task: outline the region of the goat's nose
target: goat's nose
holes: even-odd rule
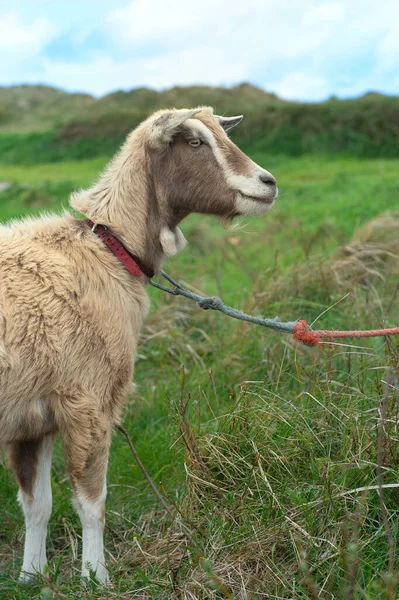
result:
[[[271,185],[276,185],[276,180],[270,173],[266,172],[264,172],[259,176],[261,181],[266,184]]]

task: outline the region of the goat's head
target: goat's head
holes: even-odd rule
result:
[[[202,107],[196,109],[166,110],[155,113],[130,134],[120,152],[110,164],[96,185],[88,190],[83,190],[72,195],[71,205],[94,221],[109,226],[132,248],[150,257],[155,265],[159,262],[158,241],[163,252],[170,256],[184,246],[184,237],[176,225],[191,212],[211,214],[227,219],[242,215],[261,215],[271,207],[278,193],[274,177],[267,171],[257,165],[228,138],[227,132],[239,123],[243,117],[221,117],[214,115],[212,108]]]
[[[255,163],[238,148],[228,137],[227,132],[239,123],[243,117],[222,117],[214,115],[212,108],[204,108],[163,111],[155,114],[146,123],[146,136],[156,196],[175,224],[191,212],[214,214],[228,219],[240,215],[261,215],[271,207],[278,193],[274,177]]]

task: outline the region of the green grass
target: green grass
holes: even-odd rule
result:
[[[23,184],[35,185],[39,187],[48,182],[70,181],[75,186],[81,186],[90,185],[102,170],[107,162],[107,158],[102,157],[94,159],[88,160],[62,162],[55,165],[51,163],[44,163],[32,166],[11,165],[7,165],[0,163],[0,180]]]
[[[9,598],[187,598],[376,599],[389,598],[388,547],[378,492],[377,462],[383,469],[382,482],[388,486],[398,482],[397,408],[394,390],[386,394],[387,416],[381,430],[379,412],[387,366],[398,373],[398,341],[373,340],[347,346],[312,349],[297,345],[292,339],[194,307],[186,300],[169,298],[151,288],[152,310],[144,329],[137,360],[135,379],[139,389],[127,404],[124,421],[144,465],[169,502],[180,510],[180,518],[195,539],[190,542],[157,502],[120,433],[115,433],[109,467],[106,546],[115,588],[108,591],[80,589],[79,558],[74,557],[70,543],[80,544],[80,523],[70,504],[71,495],[59,446],[56,452],[53,473],[54,510],[49,537],[50,578],[28,589],[15,583],[22,555],[23,521],[15,499],[16,483],[7,467],[0,472],[0,571],[0,597]],[[216,220],[194,214],[182,226],[190,244],[183,253],[164,265],[172,275],[207,295],[219,294],[227,303],[252,313],[289,320],[304,318],[310,322],[350,291],[350,295],[323,316],[317,324],[324,328],[369,328],[398,322],[397,259],[384,257],[371,263],[384,277],[383,281],[372,272],[355,282],[343,278],[349,263],[335,280],[339,248],[350,243],[354,232],[385,211],[397,210],[399,160],[358,160],[352,157],[268,156],[253,146],[248,153],[277,177],[281,190],[278,204],[267,217],[249,221],[242,230],[224,231]],[[0,165],[0,179],[14,184],[0,195],[0,218],[6,219],[66,206],[69,191],[91,183],[105,163],[100,159],[23,167]],[[387,487],[384,499],[395,545],[398,534],[397,516],[398,488]],[[383,240],[391,251],[399,251],[398,237],[384,229]],[[365,239],[376,243],[376,229]],[[213,371],[215,390],[208,372]],[[367,259],[356,253],[359,263]],[[378,437],[381,455],[377,461]],[[353,582],[354,594],[347,590]]]
[[[397,207],[399,159],[359,160],[352,157],[321,157],[305,156],[297,158],[266,155],[248,146],[245,150],[260,164],[274,173],[280,186],[280,196],[277,206],[266,219],[249,221],[244,231],[238,234],[246,247],[242,260],[252,260],[256,258],[258,268],[265,268],[272,263],[277,251],[279,261],[287,265],[298,259],[306,258],[308,253],[307,245],[311,243],[313,252],[320,250],[333,249],[349,240],[354,230],[364,222],[387,210]],[[91,185],[108,161],[104,157],[88,160],[45,164],[29,167],[5,165],[0,164],[0,180],[17,184],[1,195],[2,219],[40,211],[41,206],[67,207],[68,191]],[[183,230],[193,234],[196,240],[204,245],[201,252],[188,252],[172,264],[184,265],[184,272],[191,276],[195,274],[205,252],[208,260],[209,254],[204,250],[211,244],[218,255],[217,260],[221,261],[226,249],[217,248],[236,234],[225,234],[215,219],[192,216],[183,225]],[[227,279],[232,276],[236,268],[234,261],[225,261],[224,270],[227,269]],[[204,230],[213,232],[207,239],[201,240]],[[235,249],[227,243],[231,256]],[[265,235],[269,238],[267,244],[262,244]],[[264,245],[259,256],[259,246]],[[214,255],[209,263],[214,264]]]
[[[101,134],[89,136],[79,139],[61,139],[56,131],[20,133],[0,133],[0,156],[3,164],[28,166],[40,164],[45,162],[54,163],[69,161],[83,160],[89,157],[94,158],[113,155],[121,144],[128,128],[125,128],[124,132],[114,137]]]

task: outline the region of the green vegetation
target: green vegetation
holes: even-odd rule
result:
[[[399,532],[397,518],[399,472],[397,422],[399,341],[378,339],[312,349],[295,343],[292,339],[200,309],[183,299],[170,298],[151,288],[152,309],[142,335],[134,378],[139,388],[126,407],[124,423],[147,470],[179,519],[174,524],[152,493],[120,433],[115,433],[109,469],[106,544],[114,588],[104,591],[91,584],[83,591],[79,579],[80,523],[70,504],[71,495],[60,448],[56,451],[53,474],[54,510],[49,533],[50,576],[29,589],[16,583],[22,553],[23,520],[15,499],[16,484],[8,468],[0,470],[0,598],[25,600],[29,598],[198,599],[310,599],[394,600],[399,594],[398,564],[389,568],[389,535],[395,548]],[[265,218],[251,220],[241,229],[226,231],[214,219],[193,215],[182,226],[190,243],[183,253],[165,264],[171,275],[207,295],[218,294],[229,304],[251,313],[291,320],[302,317],[322,328],[368,328],[398,325],[399,271],[398,158],[372,160],[345,155],[289,157],[266,152],[255,130],[247,130],[245,146],[250,156],[275,174],[282,190],[276,208]],[[105,164],[107,152],[95,159],[89,151],[84,160],[22,165],[23,161],[0,162],[0,180],[13,184],[0,194],[0,220],[66,207],[69,191],[90,184]],[[148,92],[148,109],[158,95]],[[384,505],[377,492],[382,483]]]
[[[330,155],[346,153],[362,157],[399,157],[399,97],[387,97],[373,92],[354,100],[340,100],[333,98],[321,103],[287,102],[249,84],[242,84],[233,88],[212,88],[201,86],[174,88],[160,92],[144,88],[134,89],[128,92],[118,92],[96,99],[87,95],[71,94],[42,86],[17,86],[10,88],[0,88],[0,150],[1,162],[11,164],[32,164],[108,156],[115,152],[127,133],[149,114],[158,108],[193,106],[204,104],[212,105],[219,114],[243,113],[246,117],[236,134],[237,142],[251,148],[255,145],[263,153],[296,156],[306,153]]]

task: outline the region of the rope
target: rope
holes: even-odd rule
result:
[[[311,330],[305,320],[299,320],[294,327],[294,339],[301,341],[309,345],[317,345],[324,338],[328,338],[332,339],[337,338],[356,338],[377,337],[382,336],[386,337],[392,335],[399,335],[399,327],[385,329],[365,330],[349,330],[345,331],[335,330]]]
[[[314,346],[322,342],[323,338],[344,338],[355,337],[355,338],[399,335],[399,327],[386,329],[338,331],[332,330],[312,330],[305,320],[300,320],[289,322],[281,322],[278,317],[272,318],[263,318],[253,316],[226,305],[220,298],[215,296],[209,297],[204,297],[188,290],[176,281],[165,272],[161,270],[161,273],[166,280],[175,287],[172,289],[157,283],[150,279],[149,283],[154,287],[175,296],[183,296],[196,302],[199,307],[205,310],[217,310],[233,318],[249,322],[284,333],[292,334],[295,339],[309,346]]]
[[[293,334],[296,322],[289,322],[285,323],[280,321],[277,316],[273,319],[256,317],[225,305],[223,301],[217,297],[204,297],[189,291],[163,271],[160,273],[174,286],[174,290],[156,283],[150,279],[150,284],[154,287],[175,296],[183,296],[195,301],[199,307],[205,310],[217,310],[233,318],[246,321],[285,333]]]

